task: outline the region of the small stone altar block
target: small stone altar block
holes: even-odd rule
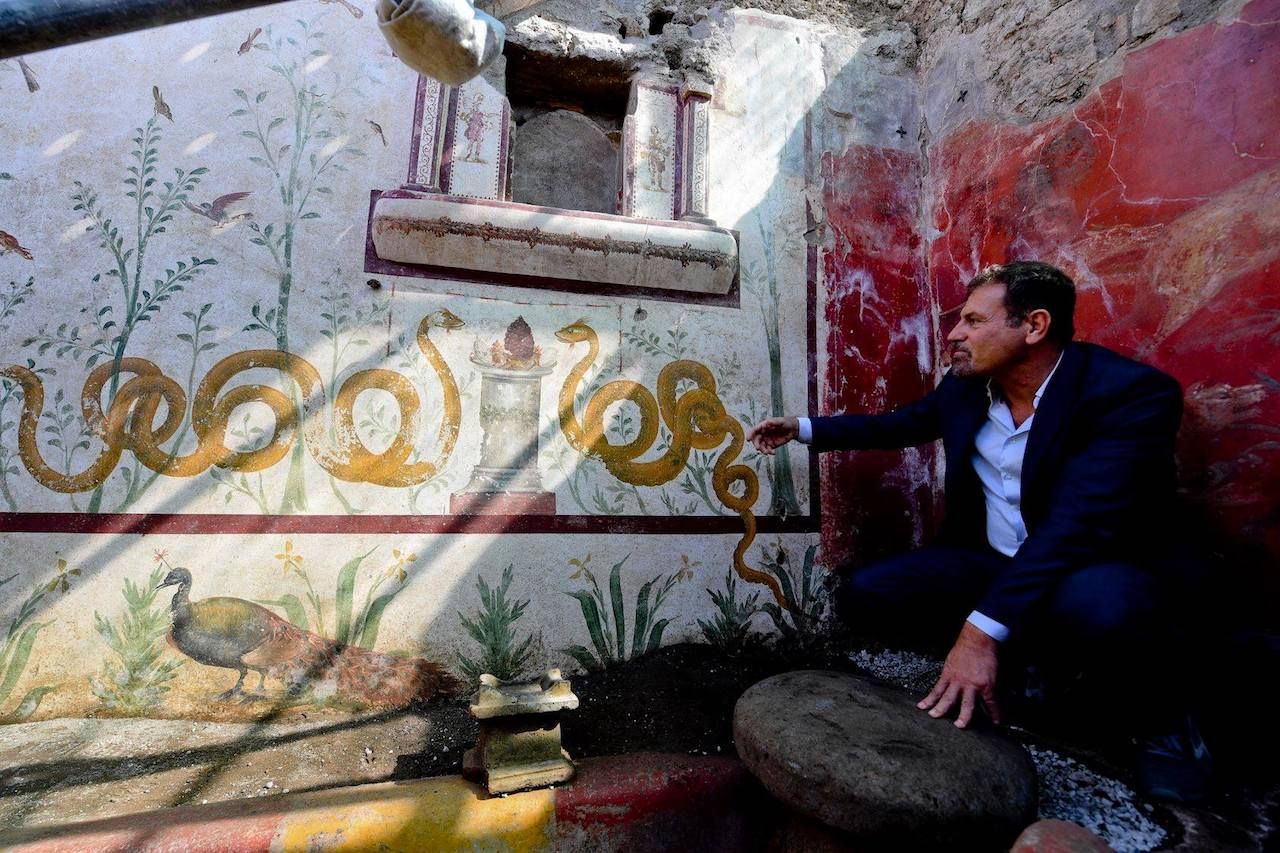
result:
[[[463,762],[463,776],[485,786],[490,794],[502,794],[546,786],[571,780],[575,773],[575,766],[561,744],[559,712],[577,708],[578,700],[558,669],[551,669],[537,682],[521,684],[507,684],[488,674],[482,675],[480,686],[470,706],[471,715],[480,722],[480,733],[476,747],[466,752]]]

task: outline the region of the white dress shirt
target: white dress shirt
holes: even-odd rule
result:
[[[990,403],[987,419],[977,433],[974,453],[971,462],[982,485],[985,498],[988,542],[993,549],[1009,557],[1014,556],[1028,535],[1021,511],[1021,475],[1027,440],[1034,418],[1034,412],[1020,425],[1014,424],[1010,408],[994,384],[988,384]],[[1007,639],[1010,630],[1006,626],[975,610],[968,616],[967,621],[998,642]],[[812,424],[808,417],[799,417],[798,440],[807,444],[812,441]],[[1061,361],[1061,356],[1033,397],[1033,409],[1038,407],[1039,402]]]

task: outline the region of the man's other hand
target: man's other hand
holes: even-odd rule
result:
[[[774,417],[768,418],[751,428],[746,438],[759,452],[765,455],[773,455],[776,449],[797,438],[799,434],[799,422],[797,417]]]
[[[1000,724],[1001,718],[995,695],[997,675],[997,642],[967,621],[946,659],[940,678],[931,691],[917,706],[935,718],[948,714],[958,702],[959,711],[954,725],[965,729],[971,722],[977,702],[981,700],[992,722]]]

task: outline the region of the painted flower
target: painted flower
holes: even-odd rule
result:
[[[693,569],[702,565],[700,561],[694,560],[692,562],[687,554],[681,554],[682,565],[676,574],[677,582],[683,582],[686,580],[690,580],[694,577],[694,573]]]
[[[52,592],[59,589],[64,594],[69,591],[70,585],[70,576],[81,576],[81,570],[77,568],[68,570],[68,562],[62,558],[57,561],[56,574],[45,587],[45,592]]]
[[[167,561],[167,550],[163,549],[158,549],[153,552],[153,559],[158,563],[162,563]]]
[[[399,549],[393,549],[392,554],[393,562],[386,572],[386,577],[396,576],[400,583],[404,583],[407,577],[407,571],[409,564],[414,562],[417,558],[416,554],[407,552],[403,552]]]
[[[275,559],[282,561],[282,572],[287,575],[292,572],[303,573],[302,563],[305,557],[293,550],[293,543],[287,539],[282,552],[275,555]]]
[[[588,572],[588,565],[592,556],[589,552],[584,559],[571,558],[568,562],[571,566],[576,566],[577,570],[570,576],[569,580],[574,580],[580,578],[584,572]]]

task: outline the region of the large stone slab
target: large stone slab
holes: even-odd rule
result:
[[[736,703],[733,727],[739,756],[776,798],[869,844],[916,849],[919,845],[960,844],[962,849],[1005,849],[1036,816],[1037,786],[1034,764],[1021,746],[994,733],[957,729],[950,721],[934,719],[915,708],[915,699],[905,691],[840,672],[802,671],[774,676],[750,688]]]

